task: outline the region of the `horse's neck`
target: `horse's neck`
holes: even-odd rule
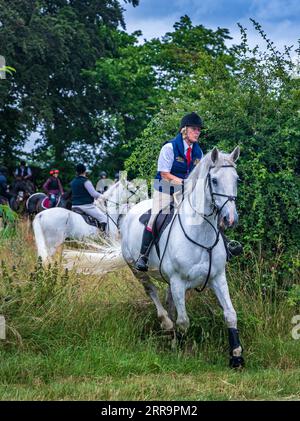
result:
[[[191,227],[192,230],[199,229],[201,233],[211,234],[214,235],[214,231],[212,226],[217,230],[217,219],[214,212],[212,212],[212,204],[211,200],[207,199],[204,191],[205,187],[203,183],[203,188],[200,193],[196,188],[191,192],[185,196],[181,205],[182,209],[179,210],[181,215],[181,219],[186,222],[186,225]]]

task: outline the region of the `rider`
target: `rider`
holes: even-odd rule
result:
[[[199,137],[202,126],[202,121],[199,115],[194,112],[184,115],[181,120],[179,132],[175,138],[165,143],[160,152],[158,160],[156,179],[154,185],[153,203],[150,220],[145,228],[143,235],[140,255],[134,267],[140,271],[148,271],[148,259],[154,237],[152,232],[153,224],[159,211],[169,206],[174,193],[182,191],[183,187],[183,181],[190,173],[203,156],[203,152],[197,142]]]
[[[0,197],[3,197],[9,201],[12,196],[12,194],[8,192],[7,177],[7,171],[6,167],[2,166],[0,168]]]
[[[43,188],[49,198],[51,203],[51,207],[55,207],[58,201],[58,199],[59,195],[63,195],[64,193],[63,189],[62,184],[59,178],[59,170],[55,169],[53,169],[49,171],[50,176],[43,185]]]
[[[94,199],[102,198],[102,194],[96,191],[93,186],[91,182],[87,177],[87,171],[85,165],[80,163],[76,167],[77,176],[73,179],[71,183],[72,197],[72,207],[80,208],[83,212],[93,217],[99,221],[101,231],[105,232],[107,223],[107,217],[99,208],[94,205]]]
[[[14,174],[16,179],[19,180],[32,180],[32,172],[30,167],[28,166],[26,166],[26,162],[23,160],[22,160],[19,167],[17,167]]]
[[[96,191],[102,194],[113,184],[112,180],[111,180],[107,178],[107,174],[105,171],[101,171],[99,174],[100,178],[97,183],[96,187]]]

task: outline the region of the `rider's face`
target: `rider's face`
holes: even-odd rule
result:
[[[200,127],[194,126],[188,126],[187,129],[187,140],[192,143],[193,143],[197,142],[201,131]]]

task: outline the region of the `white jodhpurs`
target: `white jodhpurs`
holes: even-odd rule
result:
[[[107,218],[105,214],[97,207],[93,204],[86,204],[84,205],[75,205],[71,207],[73,207],[80,208],[82,211],[98,220],[101,223],[107,223]]]

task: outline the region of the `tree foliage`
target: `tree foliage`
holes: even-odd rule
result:
[[[14,77],[0,82],[0,151],[6,161],[12,160],[31,132],[38,129],[40,133],[39,147],[36,154],[40,157],[54,162],[58,165],[63,165],[69,160],[70,152],[75,144],[79,153],[90,146],[95,147],[101,139],[101,133],[94,127],[93,119],[100,114],[103,109],[101,99],[93,84],[89,84],[81,70],[85,68],[93,67],[97,58],[105,56],[110,50],[109,42],[102,30],[104,26],[113,29],[124,24],[122,7],[117,0],[93,0],[86,2],[75,0],[56,0],[48,1],[14,0],[10,1],[0,0],[0,54],[4,56],[8,64],[16,69]],[[137,6],[139,0],[128,0],[127,2]]]
[[[174,24],[174,31],[168,33],[161,39],[155,39],[139,44],[138,42],[141,35],[139,31],[129,35],[123,31],[118,31],[102,28],[107,34],[106,38],[111,41],[111,52],[109,56],[99,58],[94,69],[84,72],[96,86],[104,104],[105,112],[95,119],[95,124],[105,136],[102,140],[102,145],[100,161],[104,167],[118,169],[122,168],[124,160],[129,157],[134,147],[137,136],[147,125],[151,119],[159,110],[159,105],[168,92],[173,91],[184,78],[191,74],[201,61],[203,53],[215,58],[222,56],[230,57],[225,42],[229,37],[228,30],[219,28],[216,32],[199,25],[194,26],[188,16],[184,16]]]

